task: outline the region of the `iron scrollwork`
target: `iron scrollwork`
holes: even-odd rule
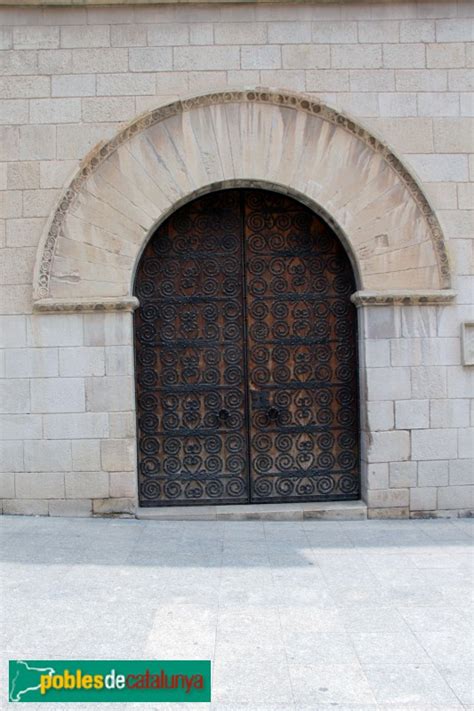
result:
[[[135,293],[141,304],[135,315],[135,340],[137,383],[139,494],[142,506],[313,500],[340,498],[351,499],[359,496],[356,314],[349,297],[355,288],[350,263],[339,241],[326,224],[305,207],[290,198],[260,190],[225,190],[199,199],[176,211],[151,238],[139,265]]]

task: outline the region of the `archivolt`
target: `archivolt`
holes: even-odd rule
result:
[[[354,121],[323,104],[305,96],[260,89],[211,94],[174,102],[139,117],[109,142],[98,146],[86,157],[50,219],[38,250],[34,281],[35,308],[42,310],[128,308],[134,304],[131,292],[135,265],[152,230],[177,206],[201,193],[225,186],[261,185],[297,196],[326,218],[344,240],[358,275],[362,298],[375,303],[450,300],[450,271],[445,241],[438,221],[418,183],[389,148]]]

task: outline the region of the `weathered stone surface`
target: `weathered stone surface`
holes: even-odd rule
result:
[[[377,275],[384,271],[383,286],[404,287],[404,271],[400,260],[410,260],[410,288],[435,288],[440,285],[440,275],[435,272],[436,259],[428,227],[414,201],[408,210],[405,206],[406,219],[417,224],[416,230],[401,228],[399,216],[395,219],[397,206],[412,199],[395,171],[388,169],[380,154],[372,151],[358,138],[341,129],[334,130],[322,154],[321,142],[327,139],[332,113],[317,111],[318,117],[288,109],[275,103],[250,103],[242,92],[233,104],[222,103],[206,106],[206,100],[195,101],[196,107],[180,115],[177,108],[173,116],[161,123],[151,119],[152,126],[146,129],[152,141],[144,143],[140,134],[130,141],[125,152],[120,146],[110,162],[105,161],[86,182],[78,195],[79,199],[64,227],[75,240],[83,240],[78,233],[75,237],[72,214],[87,223],[93,216],[94,225],[102,224],[110,233],[112,224],[117,224],[118,234],[128,231],[138,251],[147,231],[142,228],[143,209],[139,214],[129,199],[130,192],[136,192],[137,179],[141,187],[141,194],[150,196],[145,212],[150,222],[155,221],[172,200],[187,194],[191,187],[189,180],[195,185],[235,179],[237,175],[247,175],[252,179],[288,184],[288,175],[293,173],[299,184],[306,180],[306,192],[317,202],[328,207],[342,226],[357,251],[361,233],[367,245],[367,230],[373,221],[371,207],[379,190],[378,210],[384,211],[384,222],[377,224],[377,235],[383,232],[394,236],[383,238],[393,248],[406,231],[403,248],[385,252],[364,249],[359,255],[365,286],[378,288],[382,283]],[[99,282],[105,278],[117,282],[116,295],[129,293],[133,260],[120,266],[102,266],[111,260],[103,258],[101,270],[97,269],[93,261],[81,262],[67,244],[60,242],[47,290],[41,287],[38,295],[55,294],[61,297],[75,292],[79,296],[101,294]],[[187,157],[186,162],[191,173],[165,202],[150,190],[150,171],[159,178],[163,163],[175,161],[162,138],[168,122],[173,135],[173,150],[184,156],[192,146],[193,158]],[[346,171],[344,187],[336,163],[341,152],[362,163],[378,177],[363,193],[355,192],[358,185],[350,171]],[[251,133],[246,138],[246,146],[253,140],[258,146],[259,162],[246,150],[224,159],[225,147],[229,142],[237,147],[241,138],[236,132],[237,126],[248,124]],[[132,169],[136,172],[140,164],[147,165],[147,172],[136,173],[134,188],[125,169],[130,164],[129,152],[140,157]],[[295,130],[298,122],[312,126],[311,137],[314,149],[300,142],[301,129]],[[120,202],[102,178],[113,168],[115,182],[120,179]],[[316,171],[315,158],[323,161],[318,187],[310,175]],[[62,287],[67,274],[82,275],[68,286],[67,293]],[[153,152],[153,143],[163,145],[159,165]],[[352,212],[351,193],[357,201],[357,219]],[[186,137],[192,125],[194,140],[190,145]],[[426,282],[426,267],[430,264],[433,276]],[[298,171],[291,171],[288,161],[298,162]],[[285,149],[291,138],[295,147],[289,152]],[[220,127],[224,122],[227,127],[225,137]],[[250,58],[252,47],[247,47],[245,56]],[[93,201],[101,195],[100,207]],[[265,176],[260,170],[261,165],[266,165]],[[160,179],[162,189],[169,182]],[[280,145],[281,149],[275,153],[274,145]],[[419,263],[413,270],[413,258]],[[272,124],[275,128],[268,130],[264,127]],[[183,52],[191,52],[191,48],[183,48]],[[272,58],[268,55],[268,62],[278,61]],[[203,150],[207,158],[199,157]]]

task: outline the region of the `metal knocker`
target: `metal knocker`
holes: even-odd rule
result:
[[[273,420],[277,420],[280,414],[280,413],[279,409],[273,406],[267,410],[267,415],[269,419]]]
[[[230,414],[228,410],[226,409],[221,409],[218,414],[218,419],[221,420],[225,421],[229,418]]]

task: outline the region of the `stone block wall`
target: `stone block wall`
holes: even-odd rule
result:
[[[108,139],[137,114],[183,95],[235,87],[265,85],[307,92],[356,117],[364,125],[389,143],[417,177],[434,207],[448,239],[457,296],[455,304],[443,306],[360,307],[362,424],[365,497],[372,515],[423,515],[436,512],[464,513],[473,507],[473,368],[461,365],[460,323],[473,319],[473,160],[472,44],[474,5],[468,0],[434,2],[349,3],[286,5],[190,5],[0,9],[0,431],[0,495],[5,513],[86,514],[133,510],[136,497],[132,314],[32,314],[32,273],[39,237],[66,181],[94,145]]]

